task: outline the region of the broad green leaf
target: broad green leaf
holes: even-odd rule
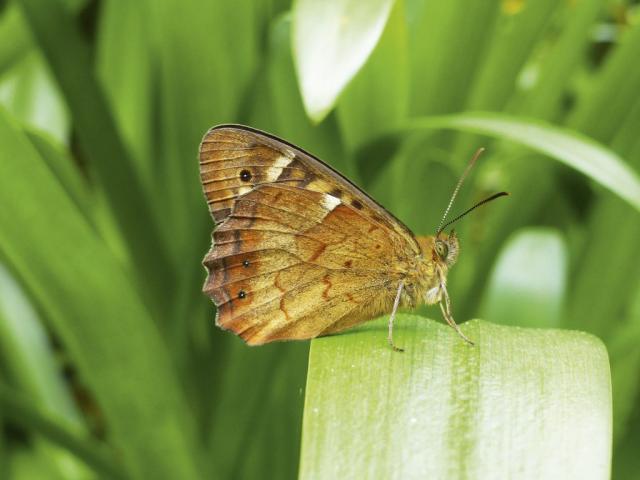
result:
[[[529,479],[556,478],[609,479],[611,457],[611,391],[608,359],[605,348],[597,338],[581,332],[510,327],[474,320],[461,327],[477,344],[468,346],[446,325],[414,315],[399,315],[396,342],[405,348],[405,353],[394,353],[386,343],[386,317],[341,335],[312,340],[304,415],[300,478],[399,478],[508,478]]]
[[[380,39],[393,5],[393,0],[372,0],[365,2],[354,0],[338,0],[327,2],[320,2],[313,0],[297,0],[294,5],[292,35],[292,45],[295,63],[305,108],[310,118],[319,123],[333,107],[339,95],[364,64]]]
[[[0,110],[0,204],[12,207],[0,209],[0,253],[47,318],[99,404],[109,426],[109,433],[131,475],[140,478],[202,478],[198,466],[199,456],[195,441],[195,427],[168,352],[148,309],[133,284],[130,272],[116,259],[95,230],[86,220],[24,134]]]
[[[540,121],[488,112],[478,112],[446,116],[421,118],[408,122],[409,130],[443,128],[460,130],[477,133],[515,142],[551,157],[581,172],[622,198],[635,208],[640,211],[640,180],[635,172],[614,152],[595,141],[575,131]]]
[[[508,325],[531,327],[559,327],[564,299],[568,266],[568,254],[563,239],[558,232],[548,229],[529,229],[519,230],[514,236],[507,241],[488,280],[489,285],[486,294],[482,316],[496,323]]]

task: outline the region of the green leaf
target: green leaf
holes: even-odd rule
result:
[[[407,128],[412,130],[442,128],[453,129],[477,133],[515,142],[555,159],[586,175],[614,193],[640,211],[640,180],[635,172],[625,164],[624,160],[611,150],[578,132],[537,120],[487,112],[475,112],[446,116],[421,118],[408,122]]]
[[[46,67],[41,56],[33,52],[23,57],[4,77],[0,85],[0,103],[23,123],[41,131],[45,131],[53,136],[61,143],[66,143],[68,139],[69,127],[68,112],[59,91]]]
[[[31,403],[29,399],[15,392],[4,384],[0,383],[0,403],[3,413],[22,426],[31,428],[55,444],[66,449],[84,461],[97,472],[104,476],[117,479],[128,478],[119,466],[114,460],[113,456],[106,451],[104,446],[92,439],[87,439],[85,432],[79,432],[75,425],[60,422]],[[63,478],[83,478],[90,474],[78,468],[76,458],[64,458],[65,464],[60,467],[64,469]]]
[[[19,5],[60,86],[72,116],[82,150],[90,162],[91,168],[103,190],[130,250],[132,260],[137,266],[146,293],[157,293],[156,301],[162,301],[173,275],[166,248],[165,242],[151,209],[151,202],[144,192],[139,178],[108,107],[106,97],[94,71],[89,46],[74,21],[71,11],[58,0],[51,1],[35,0],[20,0]]]
[[[405,348],[405,353],[394,353],[386,343],[386,317],[345,334],[312,340],[304,417],[300,478],[511,478],[526,479],[557,478],[609,479],[611,458],[611,392],[607,351],[597,338],[581,332],[506,327],[476,320],[463,325],[464,332],[477,343],[475,347],[467,345],[447,326],[428,319],[411,315],[399,315],[396,342]]]
[[[34,405],[39,405],[49,410],[58,421],[63,421],[78,433],[86,436],[88,431],[59,371],[59,364],[46,332],[36,313],[26,297],[4,266],[0,263],[0,350],[5,369],[13,384],[18,385]],[[88,475],[88,469],[68,452],[38,438],[33,443],[33,447],[44,457],[49,459],[51,466],[62,478],[71,478]],[[21,414],[30,411],[15,404],[19,401],[7,402],[6,388],[0,382],[0,411],[15,422],[20,422],[24,419],[34,416]]]
[[[195,441],[195,430],[184,395],[165,345],[149,312],[134,286],[128,269],[121,264],[77,207],[24,134],[0,111],[0,204],[12,207],[0,209],[0,252],[47,318],[82,376],[94,394],[108,423],[110,436],[121,452],[123,461],[132,475],[141,478],[203,478],[197,466],[199,457]]]
[[[410,51],[412,79],[410,109],[414,115],[441,114],[456,111],[463,107],[474,82],[476,69],[481,66],[492,37],[502,2],[498,0],[488,0],[477,2],[451,1],[428,1],[417,2],[413,0],[414,4],[420,3],[419,7],[408,5],[416,13],[409,18],[411,32]]]
[[[305,108],[310,118],[319,123],[333,107],[339,95],[364,64],[381,37],[393,4],[393,0],[370,0],[366,2],[355,0],[336,0],[328,2],[320,2],[313,0],[297,0],[293,9],[292,45],[295,63]]]
[[[342,162],[344,156],[341,149],[338,130],[331,118],[319,125],[313,125],[306,114],[296,82],[293,60],[290,45],[291,29],[290,14],[286,13],[277,18],[271,26],[269,38],[269,47],[264,74],[265,81],[262,85],[264,92],[259,92],[252,117],[257,126],[282,137],[298,145],[336,167],[342,170],[345,166]]]
[[[397,0],[394,6],[379,43],[365,64],[346,89],[340,98],[336,112],[341,130],[348,148],[352,151],[374,138],[385,130],[396,126],[405,119],[408,111],[409,79],[408,47],[407,42],[408,38],[404,5],[404,0]]]
[[[0,74],[4,74],[6,70],[13,66],[16,62],[27,54],[32,47],[32,40],[28,30],[26,27],[19,8],[14,3],[5,11],[1,12],[0,23]]]
[[[148,13],[144,11],[144,2],[127,3],[117,2],[106,2],[101,10],[96,57],[97,69],[118,125],[143,183],[149,194],[153,191],[153,187],[157,182],[158,161],[153,155],[153,147],[156,143],[153,119],[151,81],[153,77],[151,48],[148,39]]]
[[[556,230],[527,228],[519,231],[508,240],[496,262],[490,278],[482,316],[498,324],[534,327],[560,327],[560,317],[564,299],[568,266],[568,253],[562,237]]]

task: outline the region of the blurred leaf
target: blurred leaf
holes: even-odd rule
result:
[[[256,67],[264,11],[267,5],[249,0],[239,0],[232,2],[203,2],[199,0],[144,1],[139,19],[131,22],[142,22],[149,38],[151,59],[155,61],[151,68],[153,94],[157,102],[157,111],[151,112],[157,130],[151,133],[151,143],[158,158],[152,158],[165,195],[157,199],[164,208],[162,216],[165,230],[171,238],[170,246],[179,268],[178,274],[189,278],[202,270],[199,261],[195,261],[195,253],[202,250],[204,243],[194,242],[193,238],[205,238],[209,229],[209,217],[204,206],[198,179],[197,147],[204,133],[214,124],[235,122]],[[140,79],[129,77],[134,83]],[[184,317],[184,310],[177,315]],[[193,262],[184,261],[193,258]]]
[[[429,139],[424,140],[417,138],[412,138],[404,143],[393,158],[390,174],[380,178],[376,192],[384,198],[382,190],[390,190],[392,197],[393,212],[415,232],[421,234],[433,234],[442,216],[458,176],[451,168],[448,156],[442,152],[431,149],[427,146]]]
[[[404,0],[396,0],[386,26],[378,44],[369,58],[341,96],[338,105],[337,112],[340,128],[343,133],[347,147],[352,151],[356,149],[388,129],[397,126],[406,116],[408,112],[409,76],[407,33],[404,6]]]
[[[95,394],[109,426],[109,432],[121,452],[125,463],[132,475],[144,478],[201,478],[197,465],[199,459],[194,440],[194,426],[165,346],[149,313],[138,296],[128,273],[114,258],[39,157],[27,137],[0,112],[0,182],[0,204],[12,205],[12,209],[0,209],[0,251],[52,324],[84,379]]]
[[[638,210],[640,210],[640,181],[635,173],[617,154],[578,132],[532,119],[526,119],[488,112],[478,112],[439,117],[429,117],[412,120],[408,123],[408,128],[412,130],[442,128],[457,129],[495,137],[524,145],[557,160],[581,172],[622,198]]]
[[[225,371],[210,431],[209,451],[215,453],[212,460],[218,478],[294,478],[297,472],[300,436],[300,425],[303,397],[302,392],[306,370],[308,345],[301,342],[263,346],[259,349],[251,349],[238,339],[234,338],[226,363],[235,367]]]
[[[274,21],[269,33],[269,49],[264,74],[266,82],[260,84],[263,88],[258,91],[252,118],[257,126],[282,137],[321,158],[328,163],[344,171],[347,167],[339,136],[339,132],[332,116],[320,125],[313,125],[305,113],[300,94],[297,86],[290,44],[290,15],[286,14],[279,17]]]
[[[637,242],[640,237],[640,220],[637,216],[637,212],[617,198],[609,198],[593,207],[588,230],[590,234],[586,240],[587,248],[577,256],[576,278],[571,287],[571,300],[565,325],[574,328],[581,328],[600,335],[605,338],[612,327],[616,327],[623,317],[625,302],[640,284],[640,273],[637,267],[640,257],[640,252],[637,247]]]
[[[162,236],[151,212],[150,201],[144,194],[141,184],[114,122],[105,97],[93,71],[89,47],[75,24],[70,11],[57,0],[18,0],[34,34],[48,61],[69,106],[83,151],[91,161],[92,173],[96,174],[131,251],[131,258],[139,268],[140,276],[144,271],[144,287],[157,294],[156,301],[166,299],[167,284],[171,277],[171,268]]]
[[[76,425],[72,425],[54,420],[51,416],[39,410],[27,399],[13,391],[5,385],[0,382],[0,406],[4,414],[10,415],[12,420],[41,434],[55,444],[67,449],[95,469],[96,473],[112,478],[128,478],[111,456],[96,441],[85,438],[85,432],[79,432]],[[88,478],[88,472],[84,472],[74,465],[76,458],[65,458],[66,464],[60,465],[65,467],[61,478]]]
[[[386,318],[370,323],[355,331],[312,341],[303,426],[303,441],[300,478],[345,478],[364,477],[387,478],[562,478],[609,479],[611,453],[611,392],[608,360],[605,348],[597,338],[580,332],[506,327],[475,320],[464,325],[465,333],[477,342],[475,348],[465,344],[449,327],[419,316],[399,315],[396,342],[406,348],[403,354],[394,353],[386,343]]]
[[[640,48],[640,22],[626,29],[614,51],[606,57],[605,63],[598,71],[594,82],[588,85],[588,90],[579,98],[576,106],[571,112],[566,121],[569,126],[578,129],[584,133],[592,136],[597,140],[606,143],[617,133],[619,124],[629,113],[634,107],[640,82],[640,65],[637,61],[637,53]]]
[[[54,413],[59,420],[63,420],[79,433],[88,434],[85,427],[62,378],[58,363],[46,333],[29,302],[4,266],[0,264],[0,350],[4,364],[14,383],[20,385],[20,389],[27,393],[34,403],[44,406]],[[37,439],[33,446],[51,461],[51,469],[56,471],[60,477],[67,478],[86,477],[89,473],[86,468],[67,452]],[[13,405],[8,405],[0,398],[0,403],[5,403],[0,410],[14,421],[21,421]],[[5,396],[5,392],[0,382],[0,397]]]
[[[0,75],[2,75],[29,52],[32,47],[32,40],[28,29],[25,25],[19,8],[14,3],[8,8],[1,13],[0,22]]]
[[[152,102],[155,89],[153,78],[151,49],[149,43],[149,28],[142,2],[129,2],[109,1],[104,3],[101,10],[97,49],[97,67],[100,79],[110,102],[113,113],[138,173],[147,191],[147,195],[151,196],[158,179],[157,160],[153,158],[156,132],[153,117],[154,112]]]
[[[16,283],[5,268],[0,264],[0,341],[2,348],[3,359],[26,391],[35,399],[78,428],[82,425],[81,418],[65,385],[48,337],[35,312]]]
[[[624,322],[618,327],[609,332],[609,350],[611,359],[612,383],[614,398],[614,445],[621,443],[624,437],[630,430],[629,420],[640,405],[640,380],[638,373],[640,366],[640,350],[637,345],[640,340],[640,288],[636,288],[633,297],[631,306]]]
[[[627,434],[620,443],[619,447],[615,451],[615,461],[612,471],[612,478],[627,480],[635,480],[640,469],[640,457],[638,454],[638,446],[640,443],[640,409],[636,408],[630,423],[630,427]]]
[[[533,86],[519,107],[519,111],[544,119],[552,118],[562,107],[562,96],[566,94],[566,90],[574,72],[582,66],[590,42],[594,24],[603,7],[603,0],[582,0],[578,2],[565,2],[565,7],[569,12],[557,39],[540,62],[535,65],[535,73],[537,77]]]
[[[568,255],[562,236],[553,229],[522,229],[508,240],[496,262],[492,273],[488,281],[489,285],[485,296],[482,316],[498,324],[531,327],[560,327],[561,311],[563,306],[568,268]]]
[[[50,171],[74,202],[76,206],[85,216],[87,220],[92,223],[95,221],[92,212],[93,201],[86,179],[82,177],[81,173],[76,166],[68,151],[63,149],[49,138],[41,133],[29,132],[29,138],[34,147],[38,150],[39,155],[46,164]]]
[[[0,103],[15,117],[26,125],[49,133],[61,143],[67,143],[70,126],[66,106],[41,57],[34,52],[24,56],[3,76],[0,85]]]
[[[515,89],[518,75],[531,54],[535,46],[542,36],[541,34],[548,26],[554,13],[560,4],[553,0],[544,0],[533,2],[523,2],[523,6],[517,13],[509,15],[503,15],[498,22],[491,38],[492,43],[473,83],[467,105],[467,109],[474,110],[502,110]]]
[[[524,2],[516,12],[502,15],[498,20],[484,61],[478,68],[478,72],[472,85],[466,105],[466,110],[483,110],[502,111],[517,88],[517,79],[535,47],[542,37],[541,33],[547,28],[555,12],[562,3],[552,0],[542,0],[533,2]],[[457,141],[455,158],[465,157],[467,151],[476,149],[479,141],[475,135],[459,135]]]
[[[640,221],[630,206],[613,197],[597,198],[584,225],[589,233],[582,249],[575,254],[580,260],[576,265],[575,280],[572,288],[567,325],[589,330],[606,338],[607,334],[624,316],[625,299],[629,298],[640,284],[640,271],[635,267],[640,261],[640,251],[636,246],[640,231]],[[640,152],[637,131],[640,124],[640,100],[636,94],[640,84],[640,64],[632,63],[629,47],[640,48],[640,33],[630,37],[614,51],[598,81],[595,94],[582,104],[580,114],[574,118],[577,127],[588,131],[597,138],[611,145],[613,150],[626,157],[629,167],[638,172],[640,168]],[[601,122],[601,114],[593,109],[598,107],[606,111],[606,115],[616,119],[615,131],[606,121]],[[609,104],[605,91],[615,92],[616,99]],[[602,259],[602,252],[607,252],[606,259]]]
[[[452,1],[443,2],[435,1],[422,1],[419,9],[414,6],[415,15],[410,24],[410,61],[412,74],[410,108],[411,114],[418,115],[450,113],[463,107],[475,77],[474,73],[482,61],[491,38],[501,3],[499,0],[487,0],[476,2]]]
[[[364,64],[380,39],[393,5],[393,0],[372,0],[365,2],[354,0],[336,0],[329,2],[319,2],[312,0],[297,0],[294,5],[292,43],[295,63],[306,112],[312,120],[319,123],[333,107],[339,95]]]

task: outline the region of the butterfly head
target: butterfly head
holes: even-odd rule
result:
[[[441,233],[434,238],[432,250],[432,258],[437,263],[445,265],[450,268],[457,260],[459,252],[459,242],[454,230],[452,230],[450,234]]]

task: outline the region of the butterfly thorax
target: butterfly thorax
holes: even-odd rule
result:
[[[407,297],[403,303],[407,306],[414,307],[422,303],[433,304],[439,302],[442,296],[449,268],[454,264],[457,259],[459,248],[459,244],[454,232],[450,235],[441,232],[438,236],[421,236],[416,238],[421,250],[421,256],[417,258],[414,267],[407,276],[406,283],[406,289]]]

